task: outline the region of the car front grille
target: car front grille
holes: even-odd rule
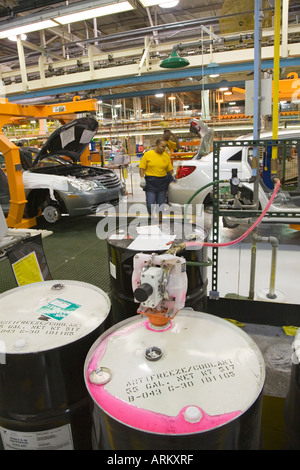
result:
[[[108,174],[99,175],[97,178],[97,181],[102,184],[107,188],[116,188],[120,186],[120,181],[116,174],[112,173],[108,173]]]

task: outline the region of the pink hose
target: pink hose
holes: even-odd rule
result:
[[[270,199],[267,205],[264,210],[259,217],[255,222],[243,235],[236,239],[228,242],[223,243],[203,242],[195,242],[197,241],[191,242],[186,242],[185,245],[186,247],[197,246],[207,246],[214,247],[212,246],[220,247],[233,245],[245,239],[254,229],[260,222],[265,215],[272,203],[279,189],[280,185],[280,181],[278,179],[276,186]]]

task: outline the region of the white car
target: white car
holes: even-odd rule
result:
[[[197,155],[190,160],[180,163],[177,169],[176,180],[169,185],[168,194],[169,203],[176,209],[176,205],[181,207],[186,205],[195,192],[213,181],[213,151],[199,159]],[[296,172],[294,179],[294,190],[298,183],[295,191],[279,190],[268,212],[280,212],[280,217],[264,217],[263,222],[300,223],[300,189],[298,179],[298,164],[297,150],[300,159],[300,130],[286,130],[278,132],[278,140],[293,139],[293,145],[289,144],[288,151],[293,154],[289,156],[288,166],[292,162]],[[252,147],[243,145],[243,140],[253,140],[253,135],[246,135],[235,140],[242,142],[240,146],[221,147],[219,155],[219,180],[230,180],[232,176],[232,170],[236,168],[238,179],[243,180],[250,179],[252,175],[251,160],[253,152]],[[234,209],[249,209],[253,201],[253,183],[241,181],[239,187],[238,197],[234,198],[230,193],[230,183],[220,184],[220,193],[219,198],[220,206]],[[196,204],[203,204],[205,208],[211,207],[213,186],[211,184],[198,193],[189,203],[195,212]],[[259,192],[259,210],[265,208],[272,194],[272,186],[267,187],[260,177]],[[260,140],[272,139],[272,132],[260,134]],[[278,159],[282,168],[282,147],[281,143],[278,147]]]
[[[39,149],[32,163],[32,153],[24,148],[20,150],[20,157],[23,169],[22,176],[27,203],[25,207],[25,217],[35,217],[42,214],[47,223],[56,223],[63,214],[72,217],[93,214],[104,204],[117,205],[126,193],[126,187],[113,170],[108,168],[95,166],[88,166],[80,164],[80,157],[96,133],[98,126],[97,121],[91,117],[83,117],[66,124],[53,132],[40,151]],[[9,212],[10,191],[7,178],[0,168],[0,203],[5,214]]]

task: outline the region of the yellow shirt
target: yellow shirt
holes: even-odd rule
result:
[[[173,140],[168,140],[167,142],[167,146],[170,151],[173,150],[174,150],[178,147],[177,146],[176,142],[172,141]]]
[[[145,176],[154,176],[161,177],[166,176],[167,172],[172,172],[173,168],[169,154],[166,152],[161,153],[163,154],[158,154],[154,149],[149,151],[145,152],[141,160],[139,167],[140,168],[145,170]]]

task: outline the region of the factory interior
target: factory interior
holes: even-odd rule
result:
[[[0,0],[0,450],[90,450],[113,451],[115,459],[145,451],[154,456],[178,453],[181,459],[203,450],[300,450],[300,268],[300,159],[300,0],[77,0],[58,1]],[[148,212],[140,167],[142,159],[156,147],[166,130],[171,132],[168,156],[173,168],[173,180],[168,186],[166,203]]]

